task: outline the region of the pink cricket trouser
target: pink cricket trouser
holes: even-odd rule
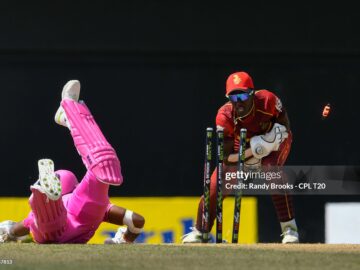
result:
[[[55,171],[60,178],[63,191],[68,192],[75,188],[72,193],[64,194],[61,199],[54,201],[48,200],[46,195],[34,190],[30,198],[30,204],[33,209],[23,223],[25,227],[29,228],[34,238],[37,243],[85,243],[89,241],[102,221],[106,220],[108,211],[111,207],[108,195],[109,185],[103,183],[97,180],[92,172],[88,171],[80,183],[76,186],[77,182],[75,176],[70,172],[65,170]],[[51,204],[46,209],[41,207],[43,204]]]

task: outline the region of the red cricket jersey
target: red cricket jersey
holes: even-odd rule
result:
[[[216,118],[216,125],[224,128],[224,138],[234,138],[234,152],[238,151],[239,147],[239,136],[241,128],[247,128],[247,142],[249,142],[250,138],[256,135],[264,134],[271,130],[272,127],[282,110],[282,104],[279,98],[271,92],[267,90],[259,90],[255,92],[253,105],[248,115],[242,118],[235,119],[233,107],[230,101],[228,102],[219,109]]]

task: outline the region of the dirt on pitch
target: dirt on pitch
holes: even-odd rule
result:
[[[239,245],[225,244],[217,245],[213,244],[179,245],[172,244],[156,245],[139,244],[135,245],[48,245],[26,244],[0,244],[0,268],[9,269],[48,269],[52,270],[77,269],[158,269],[204,269],[208,270],[243,269],[279,270],[304,269],[360,269],[360,245],[336,245],[314,244],[296,244],[292,245],[270,244]],[[6,260],[9,264],[5,265],[1,260]]]

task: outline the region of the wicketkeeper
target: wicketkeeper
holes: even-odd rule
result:
[[[224,155],[225,165],[237,164],[238,160],[239,142],[239,133],[241,128],[247,129],[247,148],[245,152],[246,160],[245,165],[253,169],[257,167],[270,165],[275,166],[283,166],[290,152],[292,140],[289,121],[286,111],[278,97],[268,90],[255,90],[252,78],[245,72],[237,72],[230,75],[226,82],[226,96],[229,100],[218,111],[216,118],[216,125],[224,129]],[[271,194],[282,232],[282,243],[295,243],[299,242],[298,230],[295,220],[292,198],[289,194]],[[183,243],[195,243],[202,242],[202,225],[204,197],[202,197],[199,204],[196,225],[191,232],[183,236]],[[216,186],[217,182],[215,169],[211,177],[210,198],[210,231],[213,225],[216,215]],[[226,165],[223,169],[226,171]]]
[[[114,237],[108,239],[104,242],[109,244],[132,243],[142,231],[145,221],[142,216],[131,211],[111,204],[108,195],[109,185],[119,186],[124,181],[121,172],[120,162],[115,151],[105,138],[90,111],[83,101],[79,101],[80,89],[80,83],[76,80],[71,80],[63,87],[61,104],[55,116],[55,122],[69,129],[76,148],[88,170],[80,183],[71,171],[65,170],[54,171],[54,163],[49,159],[38,160],[39,178],[30,188],[32,193],[29,200],[31,211],[25,220],[19,222],[7,221],[0,223],[0,242],[16,241],[31,233],[34,241],[41,244],[48,243],[87,243],[92,237],[102,221],[118,225],[126,225],[127,229],[121,226]]]

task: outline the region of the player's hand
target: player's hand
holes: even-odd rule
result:
[[[253,154],[256,158],[260,159],[268,155],[273,151],[277,151],[279,148],[281,144],[288,136],[288,134],[286,130],[286,127],[280,124],[276,123],[275,123],[271,131],[263,135],[255,136],[250,139],[250,146]]]

